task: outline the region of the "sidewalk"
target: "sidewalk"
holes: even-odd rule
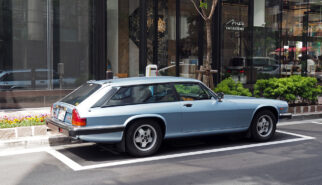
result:
[[[76,143],[80,143],[80,141],[71,140],[71,139],[59,133],[48,130],[46,135],[40,136],[24,137],[20,137],[17,139],[0,140],[0,153],[5,151],[19,149],[23,149],[41,147],[45,147],[70,144]],[[31,115],[50,114],[50,107],[43,107],[41,108],[36,108],[14,109],[10,109],[0,110],[0,118],[4,116],[24,116]],[[322,118],[322,112],[309,112],[311,113],[293,114],[292,120],[280,120],[280,122],[297,121],[316,119]]]

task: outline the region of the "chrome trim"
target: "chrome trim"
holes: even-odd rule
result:
[[[125,128],[122,124],[121,126],[116,125],[106,126],[82,127],[76,127],[72,125],[68,125],[65,123],[57,119],[53,118],[47,118],[46,121],[47,126],[50,128],[51,128],[53,124],[54,126],[55,127],[63,129],[63,134],[73,137],[80,135],[100,134],[106,133],[117,132],[123,131]]]

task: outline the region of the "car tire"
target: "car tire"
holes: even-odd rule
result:
[[[271,111],[267,110],[264,110],[257,113],[256,114],[253,119],[252,122],[250,129],[251,136],[253,140],[261,142],[264,142],[270,140],[274,136],[276,129],[276,125],[277,121],[275,116]]]
[[[149,156],[157,152],[161,145],[163,138],[161,128],[159,124],[153,120],[140,120],[130,125],[126,132],[125,138],[126,146],[126,151],[131,155],[137,157],[142,157]]]

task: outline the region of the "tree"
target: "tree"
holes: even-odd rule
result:
[[[211,59],[210,61],[212,49],[211,36],[211,22],[218,0],[210,0],[208,1],[212,1],[210,11],[208,11],[208,4],[207,0],[190,0],[193,4],[197,12],[198,12],[205,22],[206,28],[206,54],[206,61],[204,62],[202,67],[205,72],[206,75],[204,76],[203,81],[207,86],[212,87],[213,85],[212,81],[209,77],[211,76]]]

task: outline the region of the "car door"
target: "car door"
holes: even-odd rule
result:
[[[182,132],[190,132],[207,130],[212,128],[214,119],[213,119],[212,115],[214,107],[213,102],[216,101],[212,99],[211,95],[206,92],[198,83],[174,83],[174,87],[177,92],[181,102],[182,116],[182,120],[181,124],[182,128]]]
[[[175,83],[174,86],[179,96],[181,101],[182,113],[182,124],[181,122],[183,132],[194,132],[207,131],[220,130],[240,127],[243,123],[238,120],[242,117],[239,111],[239,105],[231,101],[218,101],[211,93],[210,91],[198,83]]]

